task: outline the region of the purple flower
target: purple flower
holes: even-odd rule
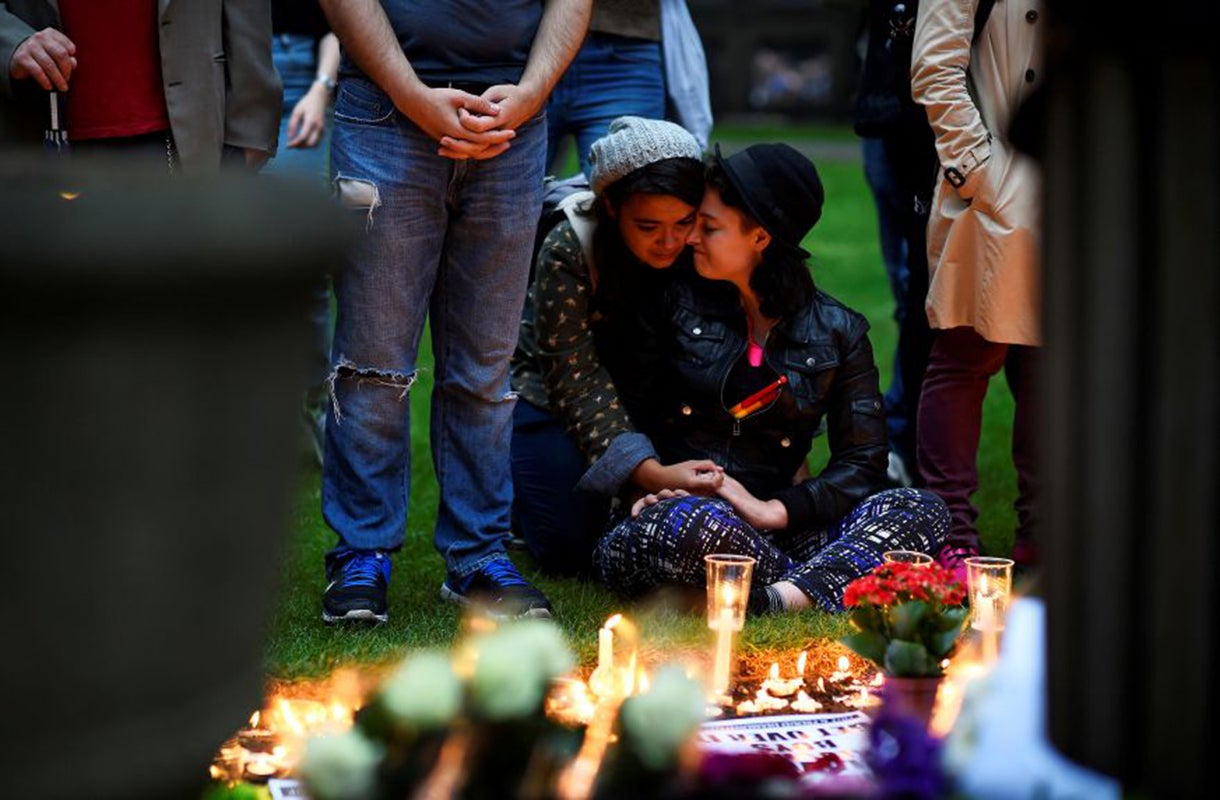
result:
[[[791,795],[795,793],[800,770],[784,756],[767,752],[733,753],[713,753],[703,754],[696,777],[691,795],[703,798],[743,798]]]
[[[926,798],[931,800],[945,796],[950,787],[941,765],[941,741],[928,734],[922,722],[883,708],[874,720],[870,730],[870,747],[865,759],[875,775],[878,797]]]

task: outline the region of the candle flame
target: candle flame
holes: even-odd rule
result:
[[[838,670],[842,672],[848,672],[850,665],[849,659],[845,656],[840,656],[837,663],[838,665]]]
[[[647,673],[641,669],[638,673],[637,680],[637,691],[642,694],[648,692],[650,686],[650,682]]]
[[[807,651],[802,651],[799,656],[797,662],[797,677],[803,677],[806,671],[807,657]]]
[[[879,687],[883,685],[884,681],[883,673],[878,672],[871,681],[871,685],[875,687]]]
[[[65,190],[59,192],[59,197],[66,201],[72,201],[76,199],[80,196],[80,192],[74,191],[69,191]]]
[[[778,680],[779,676],[779,670],[777,662],[773,662],[770,668],[769,675],[770,679],[774,680]]]
[[[951,661],[947,658],[941,661],[940,664],[941,669],[943,670],[947,669],[950,665]]]
[[[605,629],[612,629],[620,623],[623,618],[621,613],[616,613],[607,619],[603,626]]]
[[[249,727],[254,728],[258,727],[261,716],[261,711],[255,711],[249,719]]]
[[[297,710],[292,703],[283,698],[280,698],[277,705],[280,716],[292,733],[298,736],[304,736],[308,728],[306,720],[297,714]]]
[[[825,692],[824,681],[822,677],[818,677],[817,686],[819,692]]]

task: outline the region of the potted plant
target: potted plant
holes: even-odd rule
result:
[[[855,631],[841,641],[857,654],[873,662],[886,676],[886,701],[927,722],[943,675],[942,663],[953,652],[969,611],[963,604],[965,589],[948,570],[934,563],[925,566],[903,563],[884,563],[846,586],[843,603],[850,611],[850,621]]]

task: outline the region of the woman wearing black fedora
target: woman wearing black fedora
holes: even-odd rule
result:
[[[652,346],[648,413],[639,414],[663,464],[708,458],[725,472],[717,497],[693,496],[679,490],[658,491],[634,503],[599,541],[593,563],[607,586],[631,596],[671,584],[702,585],[705,580],[705,554],[736,553],[756,558],[751,606],[756,613],[816,607],[841,611],[844,586],[881,562],[884,551],[898,549],[936,553],[950,523],[943,502],[928,492],[906,489],[885,490],[888,447],[878,379],[864,317],[815,288],[801,243],[820,217],[825,194],[813,163],[785,144],[761,144],[724,158],[718,149],[708,170],[708,187],[690,237],[696,274],[681,275],[667,288],[667,313],[649,339]],[[809,476],[805,458],[824,421],[831,457],[819,475]]]

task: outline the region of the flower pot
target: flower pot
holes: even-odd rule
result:
[[[926,728],[931,719],[937,695],[944,676],[926,677],[896,677],[886,676],[882,694],[883,704],[887,712],[903,715],[921,721]]]

